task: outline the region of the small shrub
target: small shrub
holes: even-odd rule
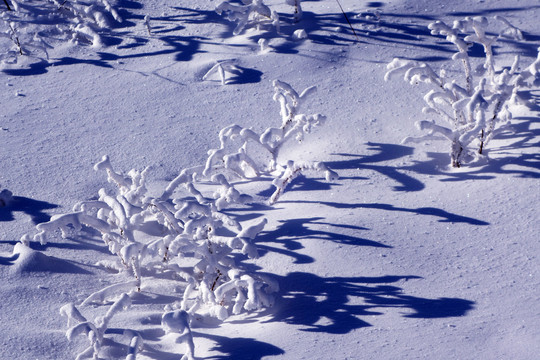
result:
[[[418,138],[408,137],[403,142],[417,142],[429,139],[447,139],[451,144],[450,156],[452,167],[459,167],[465,162],[472,161],[483,154],[488,143],[496,134],[509,126],[512,117],[509,107],[513,102],[519,100],[518,90],[525,85],[531,76],[537,76],[538,60],[521,73],[518,68],[519,58],[518,56],[510,68],[497,68],[491,46],[498,39],[487,35],[488,20],[484,17],[474,17],[457,21],[451,26],[439,21],[430,24],[429,28],[433,35],[442,35],[457,47],[458,52],[454,54],[453,60],[461,62],[463,66],[461,77],[452,77],[443,69],[437,73],[429,64],[407,60],[395,59],[387,65],[386,81],[396,74],[403,74],[405,80],[411,84],[426,83],[433,88],[423,97],[427,105],[423,110],[423,114],[436,116],[444,122],[423,120],[415,123],[420,130],[427,130],[428,134]],[[484,63],[475,72],[467,49],[474,43],[479,44],[484,48]],[[512,35],[519,39],[522,33],[517,29],[512,27],[504,18],[497,18],[508,26],[500,33],[506,36]]]
[[[13,9],[0,12],[0,37],[8,39],[8,43],[0,43],[2,47],[6,47],[0,54],[0,61],[7,63],[17,63],[21,55],[37,57],[44,56],[48,59],[48,50],[52,48],[55,43],[68,41],[77,44],[87,44],[96,47],[102,46],[103,42],[100,33],[118,23],[123,21],[116,10],[108,0],[92,0],[83,2],[75,1],[47,0],[49,1],[29,0],[22,1],[12,0]]]
[[[233,31],[233,35],[240,35],[245,29],[252,28],[259,30],[270,25],[275,27],[277,32],[279,32],[279,17],[276,11],[271,10],[268,6],[264,4],[262,0],[242,0],[243,5],[232,4],[227,1],[224,1],[217,5],[215,9],[218,14],[224,14],[228,20],[237,23],[236,27]]]

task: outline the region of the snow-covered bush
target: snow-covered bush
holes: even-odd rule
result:
[[[37,225],[38,233],[32,238],[43,243],[59,228],[64,238],[86,226],[100,232],[103,240],[118,259],[117,268],[123,268],[133,276],[134,280],[115,284],[90,295],[80,306],[105,303],[122,291],[144,291],[143,269],[148,273],[174,273],[179,285],[184,286],[183,299],[178,303],[170,304],[171,308],[193,314],[209,315],[224,320],[231,313],[238,314],[244,309],[250,311],[270,306],[274,303],[271,294],[277,290],[277,284],[265,276],[243,270],[236,262],[235,255],[240,252],[250,258],[257,258],[257,251],[252,241],[267,223],[264,219],[252,225],[243,225],[218,210],[228,205],[241,203],[247,199],[222,177],[216,176],[215,180],[220,183],[215,198],[203,195],[196,187],[192,175],[174,179],[173,187],[184,186],[184,193],[172,198],[158,198],[148,195],[145,186],[145,172],[131,171],[126,175],[114,171],[108,158],[104,157],[94,168],[108,172],[108,181],[117,185],[116,193],[110,194],[101,188],[98,200],[84,201],[77,204],[72,213],[53,217],[51,221]],[[96,359],[102,344],[104,327],[111,316],[105,315],[104,321],[96,323],[81,320],[77,325],[68,330],[68,338],[72,339],[79,334],[87,335],[91,345],[78,357],[93,355]],[[27,243],[30,239],[27,235],[22,241]],[[170,187],[163,194],[169,194]]]
[[[0,61],[8,63],[16,63],[20,55],[35,56],[44,56],[48,58],[48,51],[55,43],[68,41],[79,44],[88,44],[94,46],[101,46],[103,42],[99,32],[123,21],[114,7],[108,0],[69,1],[55,0],[42,1],[38,0],[10,0],[12,6],[8,6],[0,11],[0,37],[4,37],[4,41],[0,42],[3,50],[0,56]]]
[[[281,126],[268,128],[260,134],[249,128],[244,128],[238,125],[232,125],[222,129],[219,136],[221,145],[219,149],[211,150],[203,172],[207,177],[217,173],[224,173],[230,176],[245,178],[257,177],[262,175],[282,177],[293,160],[280,158],[281,151],[285,145],[293,140],[301,141],[305,135],[311,132],[313,128],[324,124],[326,117],[320,114],[305,115],[300,112],[305,99],[316,90],[316,87],[309,87],[299,94],[288,84],[276,79],[273,83],[274,89],[274,100],[280,104]],[[328,168],[321,165],[305,165],[296,167],[296,172],[305,169],[324,171],[328,181],[337,178],[337,174]],[[264,162],[255,158],[255,154],[261,158],[261,150],[268,155],[268,161]],[[282,192],[284,184],[275,182],[277,192]],[[256,148],[251,150],[251,145]]]
[[[483,154],[488,143],[495,135],[509,125],[512,116],[509,107],[515,99],[519,101],[518,90],[538,74],[538,60],[521,73],[518,66],[519,58],[518,56],[510,68],[501,68],[496,66],[492,46],[498,37],[487,35],[488,20],[484,17],[469,17],[462,20],[454,22],[452,26],[440,21],[428,25],[433,35],[442,35],[457,47],[458,52],[454,54],[453,59],[462,63],[463,69],[461,76],[453,76],[442,68],[438,73],[428,64],[407,60],[395,59],[387,65],[386,81],[396,74],[403,74],[405,80],[411,84],[426,83],[433,88],[423,97],[427,105],[422,111],[426,114],[437,116],[446,123],[431,121],[419,121],[415,124],[421,130],[427,130],[428,134],[418,138],[408,137],[403,142],[417,142],[427,139],[448,139],[451,144],[451,163],[453,167],[459,167],[464,163],[477,158]],[[483,64],[475,69],[468,51],[472,43],[482,45],[485,54]],[[506,27],[499,36],[513,36],[520,40],[522,34],[503,18],[497,17]]]
[[[117,306],[113,305],[104,317],[89,323],[74,304],[64,307],[62,311],[76,325],[69,325],[68,338],[82,333],[88,337],[90,345],[80,356],[92,355],[97,357],[103,341],[104,330],[113,314],[127,306],[130,294],[143,291],[147,285],[145,277],[155,274],[174,274],[173,278],[184,293],[180,301],[168,305],[163,316],[163,326],[167,332],[179,332],[188,345],[187,359],[193,356],[193,341],[187,319],[196,314],[213,316],[223,321],[231,314],[261,309],[272,305],[274,292],[278,291],[278,284],[269,276],[246,270],[239,261],[258,258],[258,253],[254,241],[267,223],[266,219],[241,224],[222,210],[241,206],[254,201],[252,196],[240,193],[233,181],[262,175],[274,177],[276,191],[269,201],[273,204],[285,188],[302,170],[324,171],[330,179],[338,175],[321,163],[299,164],[290,159],[283,160],[282,145],[293,139],[302,139],[313,127],[322,124],[324,117],[320,115],[306,115],[300,113],[305,97],[315,89],[311,87],[299,94],[287,83],[274,81],[275,100],[281,105],[281,127],[269,128],[260,135],[249,129],[234,124],[220,131],[221,148],[210,151],[206,165],[185,169],[156,196],[148,191],[146,184],[149,169],[132,170],[125,174],[116,170],[107,156],[94,166],[94,170],[106,172],[108,183],[113,184],[114,191],[103,188],[98,191],[98,199],[77,203],[71,213],[53,216],[49,222],[38,224],[34,236],[26,235],[20,240],[26,245],[32,240],[45,244],[59,230],[63,238],[75,235],[85,227],[96,231],[118,261],[113,267],[124,271],[132,280],[118,282],[88,296],[78,307],[82,308],[92,304],[105,304],[120,296],[123,301]],[[268,163],[260,162],[248,147],[248,142],[253,143],[268,153]],[[241,146],[237,149],[228,146],[238,136]],[[135,336],[130,339],[134,351],[139,341]],[[173,331],[172,322],[178,329]]]
[[[221,15],[224,14],[228,20],[238,23],[233,31],[234,36],[240,34],[246,29],[253,28],[260,30],[270,25],[275,27],[277,32],[279,32],[279,17],[277,12],[271,9],[260,0],[242,0],[243,5],[236,4],[232,4],[228,1],[224,1],[218,4],[215,9],[217,13]]]
[[[263,229],[266,219],[252,226],[243,226],[220,211],[222,207],[247,200],[246,196],[236,195],[237,190],[225,180],[216,175],[215,180],[220,182],[215,198],[204,196],[197,188],[191,177],[186,177],[180,182],[175,179],[175,186],[183,185],[188,198],[156,198],[148,195],[145,186],[145,171],[140,172],[131,170],[126,177],[113,169],[108,158],[104,158],[94,169],[107,171],[109,182],[117,184],[116,194],[108,194],[105,189],[100,189],[98,200],[86,201],[76,204],[73,213],[56,216],[48,222],[37,225],[38,232],[33,238],[43,243],[59,228],[65,238],[70,232],[80,230],[83,225],[99,231],[104,242],[108,245],[110,252],[118,256],[119,262],[135,277],[134,288],[140,291],[143,284],[141,268],[158,268],[162,271],[174,271],[185,281],[186,289],[181,309],[194,311],[204,305],[210,306],[211,312],[221,319],[226,318],[229,312],[227,306],[231,303],[215,296],[214,290],[223,282],[227,281],[230,271],[237,268],[231,253],[239,251],[251,258],[257,258],[257,252],[251,241]],[[274,291],[274,286],[259,275],[241,272],[242,276],[250,277],[261,294],[253,293],[261,299],[251,310],[272,304],[267,292]],[[187,258],[197,260],[191,271],[179,270]],[[246,288],[244,297],[249,298],[250,289]]]

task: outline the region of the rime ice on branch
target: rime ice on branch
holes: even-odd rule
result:
[[[131,300],[128,294],[123,293],[109,308],[105,315],[101,317],[97,317],[94,321],[89,321],[80,311],[75,305],[71,303],[67,304],[60,308],[60,315],[68,317],[68,329],[66,333],[68,340],[73,341],[76,336],[81,335],[85,335],[91,344],[77,356],[76,360],[87,358],[100,359],[99,353],[106,340],[105,333],[113,317],[119,312],[127,309],[131,304]]]
[[[180,360],[194,360],[194,355],[195,347],[191,330],[189,322],[190,322],[190,315],[186,311],[180,310],[166,312],[162,315],[161,326],[166,334],[180,334],[175,342],[185,342],[187,346],[188,350],[186,354]]]

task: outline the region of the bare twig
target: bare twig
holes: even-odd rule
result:
[[[6,1],[8,0],[4,0],[4,2],[8,10],[8,11],[12,11],[11,7],[10,7],[8,2]]]
[[[339,1],[340,0],[336,0],[341,10],[341,11],[349,25],[356,38],[358,42],[360,42],[359,38],[354,29],[348,17],[344,11],[342,6]]]

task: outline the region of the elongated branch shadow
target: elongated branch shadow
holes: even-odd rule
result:
[[[439,222],[462,223],[466,223],[472,225],[478,225],[482,226],[489,225],[489,223],[481,220],[460,215],[448,212],[442,209],[431,207],[412,208],[396,207],[390,204],[374,203],[370,204],[360,203],[348,203],[326,202],[300,201],[289,201],[296,203],[312,203],[321,204],[335,208],[348,209],[364,208],[369,209],[377,209],[387,211],[392,211],[407,212],[422,215],[439,217],[440,218]],[[286,201],[282,201],[284,204]]]
[[[327,228],[334,227],[343,227],[360,231],[365,231],[370,229],[349,225],[332,224],[322,221],[323,217],[314,217],[310,218],[303,218],[284,220],[279,221],[280,225],[274,230],[268,232],[264,232],[256,238],[256,244],[262,257],[266,252],[273,252],[292,257],[295,264],[302,264],[311,263],[315,261],[312,257],[296,252],[304,247],[302,240],[314,241],[321,240],[327,240],[335,242],[339,244],[357,246],[366,246],[386,248],[391,248],[390,246],[374,241],[354,236],[342,234],[327,230],[316,230],[309,226],[312,225],[319,227],[325,224]],[[276,244],[274,246],[267,244]]]
[[[194,336],[209,339],[217,344],[210,350],[219,352],[221,355],[215,355],[205,358],[209,360],[224,360],[228,359],[247,360],[261,360],[267,356],[274,356],[283,355],[285,352],[280,348],[268,343],[263,342],[250,338],[235,338],[194,332]]]
[[[51,217],[43,210],[53,209],[58,207],[58,205],[46,202],[18,196],[14,196],[8,204],[9,205],[0,207],[0,222],[5,221],[10,221],[14,220],[14,212],[21,212],[29,216],[34,224],[37,224],[49,221]]]
[[[332,277],[324,278],[311,273],[293,272],[280,279],[283,296],[278,300],[273,318],[267,322],[279,321],[294,325],[301,325],[303,331],[345,334],[359,328],[372,326],[361,317],[383,315],[384,309],[397,308],[406,310],[404,317],[419,318],[440,318],[464,316],[474,307],[474,302],[468,300],[456,298],[448,298],[430,299],[405,295],[400,287],[389,284],[421,278],[417,276],[348,277]]]
[[[389,165],[379,165],[375,163],[385,162],[398,159],[413,154],[414,149],[410,147],[401,145],[368,142],[368,151],[375,151],[375,153],[369,155],[339,154],[334,155],[345,157],[350,159],[326,162],[329,167],[335,170],[345,170],[349,169],[368,170],[376,171],[400,184],[399,186],[394,186],[394,191],[422,191],[426,186],[420,181],[402,171],[405,168],[399,168]]]

